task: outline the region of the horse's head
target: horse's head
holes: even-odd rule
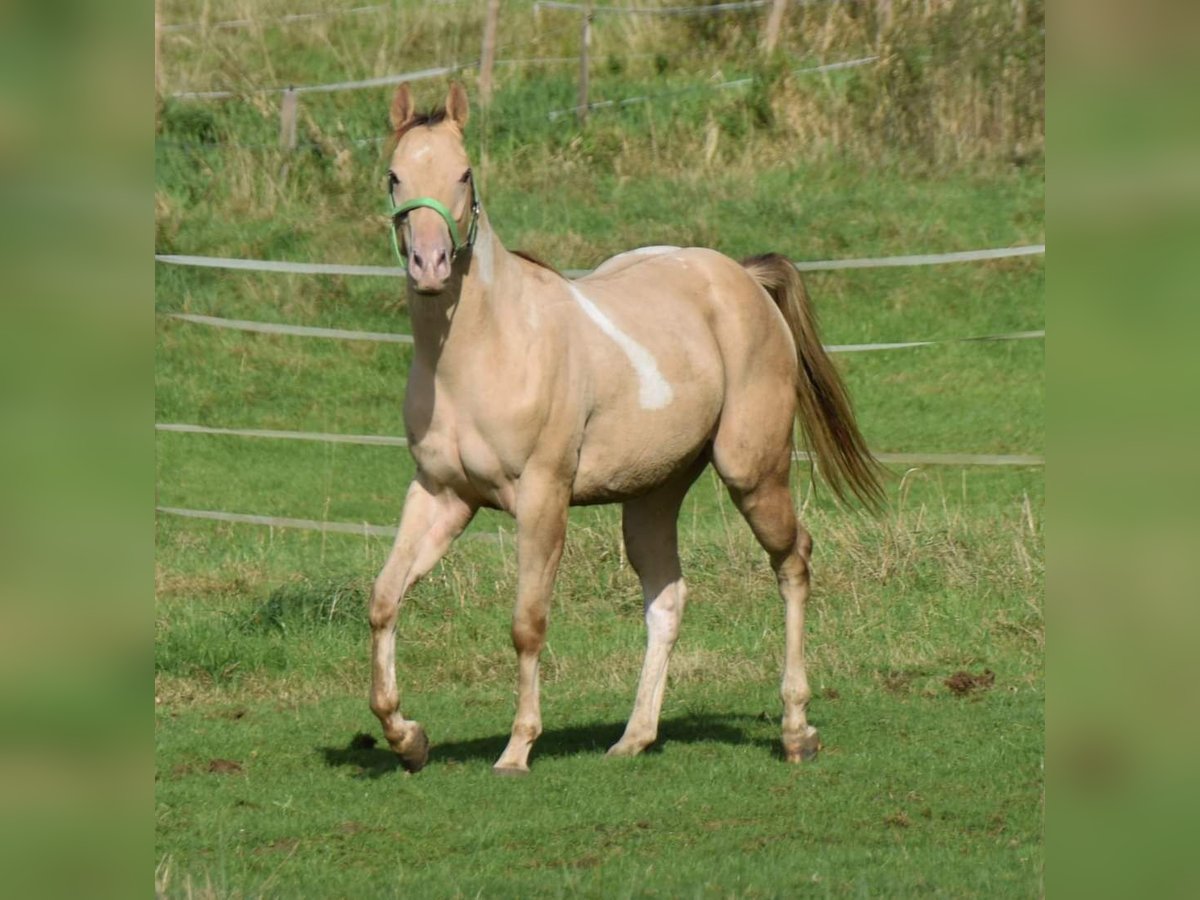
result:
[[[402,83],[394,95],[390,113],[396,141],[388,172],[388,187],[393,209],[393,227],[397,242],[397,253],[403,256],[411,283],[419,293],[436,294],[444,291],[456,256],[472,245],[479,212],[478,201],[462,136],[469,114],[467,95],[459,83],[452,84],[443,109],[430,114],[416,114],[408,86]]]

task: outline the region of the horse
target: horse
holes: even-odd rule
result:
[[[643,591],[647,644],[631,717],[609,756],[635,756],[656,741],[671,648],[676,641],[687,596],[678,553],[677,519],[685,493],[710,463],[771,562],[785,607],[782,748],[789,763],[814,758],[821,743],[806,717],[811,695],[804,658],[804,621],[812,540],[797,518],[790,487],[795,420],[799,421],[818,468],[835,493],[877,507],[883,498],[878,466],[858,429],[845,388],[820,342],[813,309],[796,268],[774,253],[739,262],[711,249],[652,246],[619,253],[579,280],[569,280],[542,262],[504,248],[482,205],[463,140],[470,106],[462,84],[454,82],[441,109],[419,115],[407,85],[400,85],[389,108],[393,133],[387,184],[393,245],[407,270],[406,287],[414,340],[403,413],[416,473],[408,489],[394,545],[371,591],[372,675],[370,706],[403,768],[415,773],[427,763],[430,744],[424,728],[399,712],[394,633],[405,593],[436,565],[481,507],[503,510],[515,518],[519,575],[510,636],[517,655],[518,696],[510,739],[493,768],[497,774],[526,774],[532,745],[542,732],[538,674],[552,592],[572,505],[621,503],[623,545]]]

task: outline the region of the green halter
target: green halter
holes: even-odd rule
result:
[[[480,206],[472,181],[472,199],[471,215],[466,240],[462,242],[456,221],[448,208],[438,200],[428,197],[416,198],[398,206],[393,205],[390,214],[393,223],[390,228],[391,240],[400,268],[407,268],[399,247],[397,236],[397,228],[404,217],[413,210],[419,208],[428,208],[439,214],[446,224],[453,243],[451,262],[461,252],[472,247],[476,239]]]

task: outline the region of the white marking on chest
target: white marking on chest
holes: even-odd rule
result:
[[[625,333],[599,308],[574,285],[569,283],[568,287],[573,297],[585,313],[606,335],[612,339],[627,357],[634,368],[639,384],[639,402],[642,408],[648,410],[661,409],[673,401],[673,390],[659,370],[654,356],[644,347]]]

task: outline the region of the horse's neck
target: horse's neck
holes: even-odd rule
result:
[[[507,250],[492,230],[485,213],[481,213],[475,244],[468,258],[464,258],[465,270],[452,275],[452,282],[445,294],[432,298],[414,294],[410,287],[409,302],[417,356],[432,368],[445,372],[483,348],[496,348],[495,338],[506,333],[512,322],[524,320],[514,307],[520,300],[520,265],[516,256]]]

